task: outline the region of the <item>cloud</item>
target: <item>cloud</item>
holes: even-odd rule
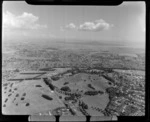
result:
[[[36,22],[40,19],[38,17],[33,15],[32,13],[28,13],[26,12],[22,13],[22,15],[17,16],[8,11],[5,13],[3,13],[3,27],[9,29],[36,29],[47,28],[47,26],[45,25],[41,25]]]
[[[109,28],[113,27],[113,25],[106,22],[102,19],[98,20],[97,20],[93,22],[86,22],[80,25],[78,29],[78,30],[87,31],[101,31],[111,29]]]
[[[79,26],[74,25],[76,24],[71,23],[68,25],[66,25],[64,29],[65,29],[69,30],[67,29],[71,30],[86,31],[91,31],[96,32],[111,29],[109,28],[113,27],[113,25],[106,22],[102,19],[98,20],[93,21],[95,22],[84,22],[84,23],[79,25]]]
[[[75,29],[76,27],[74,23],[70,23],[70,24],[66,26],[66,28],[71,29]]]
[[[61,26],[60,29],[61,31],[70,30],[77,29],[76,25],[73,23],[71,23],[69,24],[64,27]]]

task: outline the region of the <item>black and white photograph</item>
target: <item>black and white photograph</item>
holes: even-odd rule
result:
[[[2,102],[1,106],[3,115],[23,115],[52,116],[69,117],[83,118],[87,116],[96,117],[140,116],[145,116],[145,34],[146,30],[145,21],[146,10],[145,6],[145,2],[123,2],[122,4],[115,6],[87,6],[79,5],[75,6],[59,5],[46,6],[42,5],[30,5],[23,1],[4,1],[2,7],[2,89]]]

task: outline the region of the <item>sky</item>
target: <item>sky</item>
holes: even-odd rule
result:
[[[2,32],[3,40],[20,40],[20,41],[28,39],[29,40],[34,40],[39,39],[43,40],[45,39],[49,40],[58,39],[70,41],[73,40],[80,40],[87,41],[85,40],[108,41],[119,41],[122,43],[131,43],[129,42],[144,44],[145,42],[145,2],[124,2],[118,6],[57,6],[29,5],[23,1],[3,1],[3,22],[3,30]]]

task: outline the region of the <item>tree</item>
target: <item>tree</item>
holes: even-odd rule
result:
[[[19,72],[19,69],[16,69],[13,71],[18,72]]]
[[[88,87],[94,90],[96,89],[90,84],[88,84]]]

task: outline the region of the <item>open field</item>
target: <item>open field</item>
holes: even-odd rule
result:
[[[8,115],[26,115],[44,111],[53,109],[59,107],[63,107],[64,105],[60,102],[55,94],[51,92],[51,90],[40,80],[36,80],[28,81],[28,80],[24,82],[7,82],[7,84],[2,90],[3,95],[2,100],[2,106],[3,112],[1,113]],[[54,100],[50,100],[52,101],[43,98],[42,95],[46,95],[51,97]],[[49,106],[51,107],[48,107]]]

